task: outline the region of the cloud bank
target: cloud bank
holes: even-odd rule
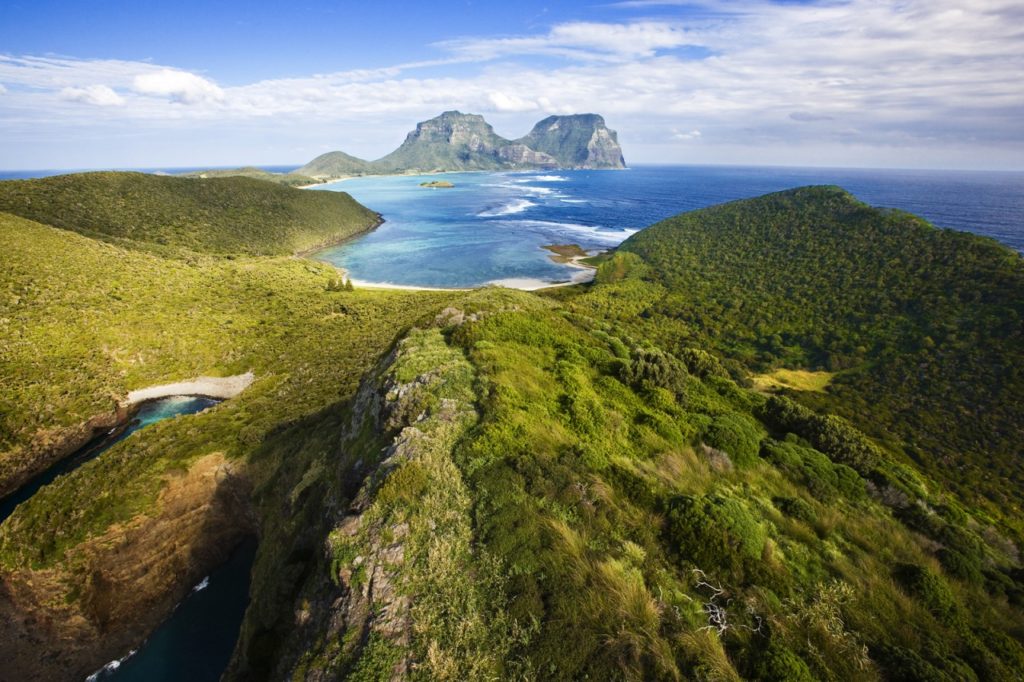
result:
[[[529,35],[467,38],[432,44],[438,59],[369,70],[353,70],[224,86],[211,76],[145,62],[28,56],[0,56],[0,134],[8,141],[46,124],[58,131],[106,123],[154,131],[241,126],[260,134],[287,138],[298,162],[315,152],[337,147],[372,157],[386,153],[414,122],[452,108],[492,115],[499,132],[519,136],[539,117],[551,113],[600,112],[619,133],[633,160],[744,162],[743,150],[751,151],[750,163],[825,163],[850,159],[856,164],[902,165],[1010,165],[1024,153],[1024,46],[1018,27],[1024,24],[1024,10],[1016,0],[907,0],[897,3],[874,0],[852,0],[812,4],[722,3],[672,18],[673,2],[631,2],[619,4],[660,13],[657,18],[616,22],[566,22]],[[331,137],[314,150],[309,145],[316,130]],[[292,124],[301,124],[303,133],[289,133]]]

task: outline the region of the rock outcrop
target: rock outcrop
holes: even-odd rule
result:
[[[529,135],[512,142],[498,135],[482,116],[454,111],[448,111],[435,118],[419,123],[397,150],[373,162],[358,159],[342,152],[331,152],[318,157],[293,173],[322,179],[355,175],[442,171],[489,170],[614,169],[624,168],[625,164],[615,132],[607,128],[602,117],[595,114],[548,117],[536,125]]]
[[[319,558],[312,560],[290,604],[278,606],[275,626],[255,626],[255,616],[264,606],[253,601],[228,679],[297,679],[323,681],[368,675],[375,679],[494,679],[508,651],[483,647],[488,629],[501,625],[485,620],[478,609],[489,599],[498,599],[496,563],[482,561],[473,548],[470,497],[452,455],[457,442],[476,422],[473,367],[457,348],[447,345],[440,327],[452,328],[479,318],[450,308],[428,329],[413,329],[361,384],[334,458],[338,468],[337,487],[323,497],[345,502],[325,505],[324,515],[331,515]],[[266,644],[278,640],[270,657]]]

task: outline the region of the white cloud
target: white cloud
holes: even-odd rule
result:
[[[435,60],[255,82],[223,88],[205,77],[165,65],[113,60],[80,60],[64,57],[0,57],[0,81],[13,86],[0,104],[0,138],[16,139],[41,125],[89,127],[105,120],[114,124],[129,121],[139,130],[180,129],[181,141],[201,126],[234,126],[248,120],[247,128],[266,138],[261,119],[275,118],[273,136],[308,141],[317,130],[326,144],[370,156],[381,155],[396,146],[414,122],[448,109],[485,113],[506,136],[520,136],[544,113],[600,112],[617,129],[626,149],[649,149],[651,157],[679,148],[710,155],[717,149],[791,149],[817,161],[813,149],[874,148],[881,154],[907,148],[995,150],[1007,159],[1015,152],[1024,159],[1024,93],[1018,78],[1024,71],[1024,43],[1018,35],[1024,16],[1018,0],[900,0],[824,0],[815,4],[746,0],[735,3],[706,3],[703,11],[678,13],[671,2],[656,2],[679,16],[660,20],[562,23],[532,35],[462,39],[436,45],[444,52]],[[123,106],[89,110],[61,98],[102,86],[124,101]],[[667,130],[675,140],[701,140],[701,145],[664,145]],[[189,106],[167,106],[167,99]]]
[[[133,79],[133,87],[137,92],[147,95],[166,96],[179,103],[192,104],[214,102],[224,100],[224,91],[214,83],[196,74],[184,71],[168,69],[159,70],[138,75]]]
[[[4,94],[7,92],[7,88],[1,83],[0,84],[0,95]]]
[[[58,93],[61,100],[83,103],[98,106],[122,106],[126,101],[112,89],[104,85],[92,85],[84,87],[65,87]]]
[[[520,97],[516,95],[511,95],[504,92],[492,92],[488,94],[488,99],[494,110],[505,112],[519,112],[534,111],[539,108],[538,103]]]
[[[539,36],[493,38],[470,38],[440,42],[437,46],[461,58],[480,61],[492,60],[508,56],[531,55],[543,55],[590,61],[620,61],[653,56],[660,50],[681,47],[689,43],[686,30],[681,26],[671,23],[651,21],[624,23],[570,22],[554,26],[547,34]]]
[[[834,120],[834,117],[828,115],[816,113],[808,111],[794,111],[789,114],[789,118],[792,120],[802,122],[808,122],[827,121]]]

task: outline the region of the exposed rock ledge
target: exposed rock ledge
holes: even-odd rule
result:
[[[132,405],[151,400],[178,395],[200,395],[213,398],[226,399],[235,397],[248,387],[255,379],[254,373],[250,371],[243,374],[226,377],[198,377],[191,380],[153,386],[128,392],[127,404]]]

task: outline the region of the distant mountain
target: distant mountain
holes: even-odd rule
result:
[[[482,170],[518,170],[574,168],[611,169],[624,168],[625,164],[615,132],[607,128],[602,117],[594,114],[549,117],[538,123],[528,135],[518,140],[512,141],[498,136],[482,116],[454,111],[448,111],[435,118],[419,123],[397,150],[371,163],[339,151],[323,154],[293,173],[318,178],[377,173]]]
[[[528,135],[515,142],[556,159],[559,167],[568,168],[612,169],[624,168],[625,164],[615,131],[608,129],[602,117],[593,113],[567,116],[551,116],[537,123]]]
[[[304,166],[291,172],[291,174],[317,178],[334,177],[345,175],[357,175],[373,173],[372,163],[339,151],[333,151],[320,155]]]

